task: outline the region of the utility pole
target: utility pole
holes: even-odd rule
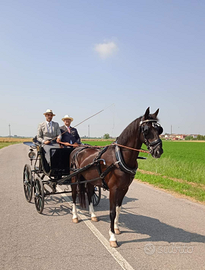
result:
[[[90,125],[88,125],[88,138],[90,138]]]
[[[9,137],[11,137],[11,128],[9,123]]]
[[[171,136],[172,134],[172,124],[171,126]]]

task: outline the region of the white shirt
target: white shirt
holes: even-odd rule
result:
[[[46,120],[48,132],[51,133],[52,133],[52,121],[49,122],[47,121]]]

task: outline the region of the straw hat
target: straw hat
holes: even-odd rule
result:
[[[65,115],[62,119],[63,122],[65,119],[71,119],[69,120],[73,121],[73,118],[68,115]]]
[[[54,117],[55,115],[52,110],[48,109],[47,109],[45,113],[44,114],[44,115],[48,114],[52,114]]]

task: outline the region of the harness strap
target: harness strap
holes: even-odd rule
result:
[[[104,179],[109,172],[115,167],[115,163],[112,163],[111,165],[107,167],[107,168],[104,172],[100,174],[100,179],[102,179],[103,188],[107,190],[109,190],[108,186]]]
[[[104,179],[105,176],[109,173],[108,169],[110,166],[102,173],[101,167],[100,163],[97,163],[97,169],[100,176],[101,181],[102,179],[102,184],[104,189],[109,190],[108,186]],[[107,151],[108,147],[107,145],[104,149],[101,149],[103,150],[99,152],[99,153],[94,160],[94,161],[98,161],[105,152]]]
[[[102,155],[107,151],[108,147],[107,145],[105,148],[103,148],[95,158],[94,161],[95,161],[101,158]]]
[[[71,161],[72,165],[75,165],[75,162],[77,162],[77,157],[79,153],[85,149],[90,148],[87,146],[83,147],[76,148],[76,151],[72,159],[72,163]]]
[[[104,153],[106,152],[109,146],[105,147],[96,157],[91,164],[89,164],[86,166],[80,169],[74,170],[74,173],[71,175],[77,175],[78,173],[83,171],[89,168],[94,165],[96,165],[99,175],[99,177],[95,179],[89,180],[91,181],[98,180],[96,179],[101,179],[102,180],[102,184],[104,189],[109,190],[109,188],[107,184],[104,179],[107,175],[107,174],[111,172],[116,165],[117,163],[119,166],[119,167],[123,172],[128,173],[134,176],[136,174],[137,168],[132,169],[128,167],[125,163],[121,153],[120,148],[118,145],[115,145],[116,162],[111,164],[111,165],[106,168],[102,173],[100,161],[104,160],[102,159],[100,159],[103,154]],[[80,149],[75,155],[75,160],[76,158],[78,153],[84,149],[86,149],[84,148],[82,149]]]
[[[135,175],[136,174],[137,168],[135,168],[133,169],[128,167],[125,163],[121,153],[120,149],[118,145],[116,145],[115,148],[115,153],[117,161],[119,166],[122,171],[128,173],[132,175]]]

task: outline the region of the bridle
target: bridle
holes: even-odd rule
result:
[[[157,140],[150,142],[149,141],[147,137],[148,133],[149,135],[149,131],[150,127],[146,124],[149,123],[151,123],[153,128],[157,130],[159,136],[161,133],[162,135],[163,129],[159,123],[154,119],[148,119],[146,120],[141,120],[139,125],[140,127],[140,129],[144,137],[144,141],[150,153],[152,154],[155,149],[162,143],[161,139],[159,137]]]

